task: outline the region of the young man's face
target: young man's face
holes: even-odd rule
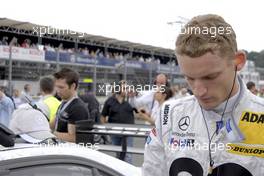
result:
[[[219,56],[209,52],[204,55],[199,57],[193,58],[185,55],[183,56],[178,56],[178,62],[182,72],[186,79],[193,92],[199,103],[203,108],[208,110],[214,108],[220,104],[227,99],[227,97],[231,90],[235,74],[235,67],[232,61],[226,58],[222,58]]]
[[[73,84],[70,86],[66,83],[66,79],[56,79],[55,82],[55,87],[56,91],[58,94],[62,99],[63,100],[68,100],[73,97],[76,91],[75,88],[75,84]]]

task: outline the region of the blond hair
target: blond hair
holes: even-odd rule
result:
[[[218,54],[223,57],[226,56],[234,56],[237,50],[236,35],[232,28],[230,24],[229,24],[221,17],[217,15],[207,14],[209,15],[205,15],[197,16],[192,19],[183,27],[181,32],[178,37],[176,43],[176,55],[186,55],[190,57],[199,57],[209,52],[213,54]]]

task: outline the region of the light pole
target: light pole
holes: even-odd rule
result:
[[[172,25],[170,26],[178,25],[179,23],[180,27],[180,31],[184,25],[189,21],[189,19],[184,17],[178,16],[177,19],[178,20],[172,21],[167,22],[167,25]]]
[[[98,49],[95,54],[94,61],[94,65],[93,80],[93,92],[96,97],[96,92],[97,78],[97,73],[96,75],[97,69],[97,59],[98,53],[101,51]]]
[[[97,60],[95,56],[94,61],[94,65],[93,80],[93,93],[96,97],[96,90],[97,78],[96,74],[97,70]]]
[[[9,79],[8,79],[9,81],[8,88],[10,96],[12,96],[12,48],[15,43],[17,43],[17,38],[15,37],[14,36],[9,45]]]
[[[127,81],[127,57],[125,54],[124,59],[124,80]]]
[[[63,46],[62,42],[58,47],[57,49],[56,62],[56,71],[58,72],[60,69],[59,61],[60,53],[59,53]]]
[[[190,19],[180,16],[177,16],[176,20],[174,21],[167,22],[168,25],[180,24],[183,25],[181,24],[186,24]]]
[[[152,50],[151,55],[151,57],[149,71],[149,84],[151,87],[153,82],[152,79],[153,79],[152,76],[153,67],[153,63],[155,59],[154,58],[154,53]]]
[[[177,16],[176,20],[175,21],[171,21],[167,22],[167,25],[173,26],[177,25],[181,25],[180,26],[179,30],[181,31],[184,26],[190,19],[180,16]],[[173,68],[174,64],[173,64],[174,62],[172,57],[170,57],[169,63],[170,61],[169,70],[170,70],[169,73],[171,81],[173,81]]]

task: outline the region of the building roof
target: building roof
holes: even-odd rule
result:
[[[127,41],[124,41],[112,38],[102,36],[98,35],[94,35],[75,31],[70,31],[72,32],[67,32],[67,34],[63,33],[58,39],[58,36],[54,35],[49,36],[47,35],[43,35],[43,37],[48,37],[54,38],[59,40],[59,38],[63,39],[69,39],[74,42],[78,37],[78,41],[81,43],[93,44],[98,45],[103,47],[106,46],[129,50],[142,52],[150,54],[157,54],[164,55],[170,57],[174,57],[174,50],[166,48],[158,47],[150,45],[147,45],[139,43],[135,43]],[[45,26],[32,23],[28,22],[23,22],[6,18],[0,18],[0,30],[3,31],[10,31],[18,33],[22,33],[30,35],[30,34],[33,35],[37,36],[38,35],[35,31],[34,29],[42,27],[51,28],[52,30],[51,26]],[[61,29],[59,30],[66,31],[66,28],[65,30]],[[80,34],[82,34],[82,37],[79,37]]]

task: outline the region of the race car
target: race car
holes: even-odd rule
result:
[[[98,151],[97,152],[98,146],[94,145],[87,146],[65,143],[64,144],[52,145],[44,145],[22,144],[17,144],[13,147],[7,147],[7,148],[0,146],[0,175],[3,176],[141,176],[141,169],[132,165]]]

